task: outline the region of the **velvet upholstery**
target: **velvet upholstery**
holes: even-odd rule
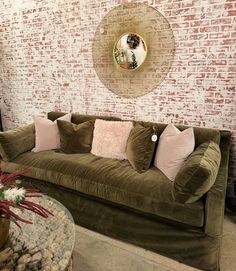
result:
[[[225,197],[227,184],[229,164],[230,142],[230,132],[222,130],[220,133],[221,135],[220,140],[221,160],[219,170],[215,181],[213,185],[206,195],[205,210],[205,218],[204,231],[208,236],[215,237],[222,237],[222,231],[224,217]],[[219,256],[220,254],[220,247],[219,249]]]
[[[152,167],[147,171],[141,174],[137,173],[131,166],[128,161],[120,161],[115,159],[103,158],[90,154],[65,154],[54,151],[47,151],[39,153],[25,153],[19,156],[11,163],[9,163],[6,169],[10,172],[27,166],[32,168],[32,172],[27,176],[61,185],[68,188],[118,204],[142,211],[145,213],[160,216],[193,226],[203,226],[204,216],[203,210],[204,206],[201,200],[192,205],[188,205],[177,203],[173,200],[172,193],[172,182],[167,179],[163,173],[154,167]]]
[[[16,157],[14,161],[5,163],[3,170],[10,172],[23,167],[30,166],[34,167],[31,177],[27,179],[27,185],[39,187],[44,192],[54,197],[60,201],[69,209],[77,223],[85,227],[145,248],[205,271],[220,271],[220,257],[225,197],[228,173],[230,138],[230,132],[198,127],[194,129],[196,148],[203,143],[211,140],[220,145],[221,159],[219,170],[214,184],[206,194],[194,203],[179,203],[174,200],[171,192],[173,187],[163,174],[155,168],[152,167],[142,174],[137,173],[130,165],[128,161],[118,161],[114,164],[104,162],[100,180],[96,174],[88,169],[88,163],[92,166],[94,162],[100,165],[99,160],[103,158],[94,157],[90,154],[65,154],[54,151],[45,152],[46,163],[42,162],[43,156],[39,158],[38,154],[27,152]],[[72,114],[72,122],[82,123],[97,117],[77,114]],[[136,122],[146,127],[153,125],[157,126],[157,134],[159,137],[167,124],[153,124],[148,122]],[[105,173],[106,169],[116,169],[121,166],[122,172],[118,172],[113,178]],[[65,113],[53,112],[48,115],[57,118]],[[80,173],[77,168],[78,162],[82,164]],[[193,219],[191,208],[198,217]],[[185,125],[176,127],[181,130],[186,129]],[[125,183],[125,174],[130,176]],[[155,176],[160,177],[160,183],[156,180]],[[70,176],[72,167],[74,176]],[[152,182],[147,180],[147,176],[153,180]],[[109,186],[105,178],[111,182]],[[167,193],[166,199],[162,193]],[[94,190],[88,186],[95,186]],[[59,170],[55,171],[57,167],[57,161]],[[95,173],[100,174],[99,169]],[[133,174],[128,173],[131,169]]]
[[[57,123],[60,136],[60,150],[65,153],[86,153],[90,152],[93,138],[94,122],[95,121],[87,121],[77,125],[66,121],[58,120],[57,119]]]
[[[111,120],[119,120],[117,121],[121,120],[121,119],[117,117],[107,116],[100,116],[90,115],[86,115],[75,113],[73,114],[72,115],[71,122],[77,124],[84,123],[82,122],[91,121],[89,120],[95,121],[96,119]],[[55,112],[53,111],[48,113],[48,119],[54,121],[58,118],[66,114],[65,112]]]
[[[173,190],[173,194],[176,201],[183,203],[191,203],[196,201],[204,195],[211,187],[214,183],[217,175],[221,159],[221,155],[219,145],[212,141],[201,144],[191,155],[190,155],[181,168],[176,177],[174,183]]]
[[[12,160],[20,154],[26,152],[30,150],[34,147],[35,143],[35,131],[34,124],[30,124],[23,127],[18,128],[11,130],[3,132],[0,132],[0,154],[4,161],[10,161]]]
[[[31,187],[37,188],[60,201],[69,209],[76,223],[82,226],[92,230],[106,235],[144,248],[202,270],[209,271],[219,271],[220,267],[219,262],[220,256],[221,236],[210,236],[204,232],[202,227],[194,227],[159,217],[147,215],[134,209],[130,209],[126,206],[116,205],[82,193],[47,182],[41,182],[37,180],[27,178],[24,183]],[[209,222],[212,226],[217,219],[212,220],[214,221]]]
[[[217,129],[209,128],[197,127],[193,127],[194,131],[195,143],[195,148],[201,144],[208,141],[213,141],[218,144],[220,143],[220,131]],[[120,118],[109,116],[104,116],[86,115],[75,113],[73,114],[72,115],[71,122],[77,124],[82,123],[86,121],[99,119],[108,120],[121,120]],[[156,123],[140,121],[135,121],[136,124],[139,124],[145,127],[149,127],[151,126],[155,127],[157,132],[157,136],[160,137],[161,133],[163,132],[167,125],[167,124],[160,123]],[[48,113],[48,118],[53,121],[62,116],[66,114],[65,112],[55,112],[53,111]],[[189,127],[182,125],[174,125],[181,131]]]
[[[154,134],[154,130],[152,126],[146,127],[143,126],[137,123],[131,131],[128,140],[126,150],[126,152],[128,160],[134,169],[140,173],[144,172],[145,171],[150,167],[153,157],[153,155],[156,143],[152,141],[152,135]]]

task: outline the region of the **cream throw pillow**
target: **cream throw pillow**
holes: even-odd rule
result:
[[[91,153],[98,156],[108,158],[112,158],[122,160],[127,159],[126,150],[127,141],[132,128],[133,128],[133,123],[129,121],[108,121],[96,119],[94,129],[92,146]]]
[[[193,128],[189,128],[181,132],[173,124],[169,124],[160,136],[158,144],[154,162],[154,166],[161,170],[171,181],[174,181],[175,177],[182,165],[190,154],[194,151],[195,142]]]
[[[54,122],[48,119],[42,117],[36,116],[34,116],[35,132],[35,148],[32,149],[33,152],[37,152],[49,150],[58,149],[60,148],[60,137],[57,122],[58,119],[66,121],[71,121],[71,113],[69,113],[55,120]]]

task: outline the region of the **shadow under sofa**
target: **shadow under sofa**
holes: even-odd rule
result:
[[[90,153],[82,154],[64,154],[57,150],[34,153],[30,151],[34,146],[34,124],[3,133],[15,133],[13,137],[17,135],[19,146],[25,144],[29,150],[20,154],[12,160],[4,162],[3,171],[12,172],[29,166],[33,171],[23,178],[25,185],[37,187],[42,191],[62,202],[70,211],[76,223],[87,228],[124,241],[132,243],[200,269],[210,271],[220,270],[220,251],[221,247],[225,197],[228,171],[230,132],[196,127],[194,131],[196,147],[205,141],[212,140],[220,143],[221,157],[221,163],[215,183],[207,193],[195,203],[183,204],[174,200],[172,194],[173,183],[159,170],[152,166],[144,173],[137,173],[131,166],[128,161],[122,161],[98,157]],[[111,120],[120,120],[116,118],[73,114],[72,122],[78,124],[88,120],[99,118]],[[47,117],[53,121],[65,113],[50,112]],[[167,124],[156,124],[158,137],[162,132]],[[145,126],[153,125],[153,123],[138,122]],[[176,126],[181,130],[186,129],[186,126]]]

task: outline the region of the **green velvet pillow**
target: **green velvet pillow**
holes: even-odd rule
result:
[[[190,155],[177,174],[174,181],[173,191],[173,195],[176,201],[183,203],[191,203],[196,201],[206,193],[211,188],[215,181],[218,171],[221,159],[221,154],[220,150],[219,145],[212,141],[201,144],[196,150]]]
[[[18,155],[28,151],[34,148],[35,140],[35,129],[33,124],[32,124],[18,128],[2,132],[0,132],[0,154],[3,160],[6,161],[11,161],[18,156]]]
[[[128,140],[126,150],[126,152],[128,160],[134,169],[140,173],[141,173],[147,170],[150,166],[152,160],[155,147],[156,143],[152,141],[152,137],[154,133],[153,126],[145,127],[139,124],[135,124],[137,125],[131,130]]]
[[[57,120],[58,127],[60,136],[60,146],[61,150],[65,153],[89,153],[91,149],[92,141],[93,137],[94,121],[87,121],[83,123],[77,125],[70,122],[59,120]]]

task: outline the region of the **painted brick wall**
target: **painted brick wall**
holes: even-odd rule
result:
[[[125,1],[115,0],[104,1],[88,0],[77,1],[73,0],[0,0],[0,91],[1,107],[3,111],[3,122],[6,129],[12,128],[32,121],[32,115],[38,114],[44,115],[51,110],[57,110],[96,114],[107,114],[121,117],[127,119],[139,119],[166,123],[171,122],[199,126],[211,127],[228,129],[232,131],[232,140],[230,164],[230,178],[232,183],[236,177],[236,104],[236,4],[235,0],[156,0],[142,1],[156,8],[169,20],[175,36],[176,44],[176,53],[172,67],[166,79],[152,92],[142,97],[130,99],[119,97],[107,90],[99,80],[93,68],[91,47],[96,27],[104,15],[113,7]]]

